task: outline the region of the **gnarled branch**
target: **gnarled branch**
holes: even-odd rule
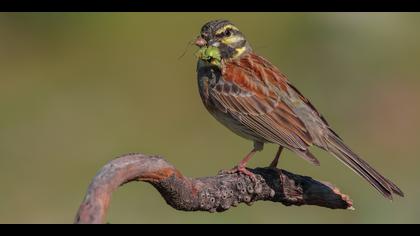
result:
[[[100,170],[91,183],[75,219],[75,223],[106,223],[106,216],[112,193],[120,186],[131,181],[142,181],[150,183],[158,190],[169,205],[178,210],[187,211],[197,211],[222,212],[240,203],[246,203],[250,205],[254,202],[259,200],[279,202],[287,206],[315,205],[333,209],[352,209],[352,201],[331,184],[317,181],[310,177],[294,174],[287,171],[274,168],[258,168],[249,170],[257,175],[257,182],[253,182],[248,177],[241,174],[220,174],[216,176],[199,178],[195,179],[183,176],[177,169],[162,158],[157,156],[149,156],[142,154],[128,154],[111,161]]]

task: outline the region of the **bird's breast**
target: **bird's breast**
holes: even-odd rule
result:
[[[201,60],[199,60],[197,64],[197,76],[199,91],[202,101],[204,105],[210,114],[218,121],[230,130],[240,136],[246,139],[255,141],[266,142],[266,140],[264,140],[246,127],[242,124],[240,120],[235,117],[220,104],[216,99],[212,97],[211,89],[221,80],[223,79],[220,69],[216,66]]]

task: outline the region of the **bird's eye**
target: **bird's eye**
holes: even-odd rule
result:
[[[231,29],[227,28],[229,29],[227,29],[224,31],[220,33],[216,34],[216,37],[222,38],[224,37],[228,37],[232,35],[232,33]]]
[[[223,32],[223,36],[227,37],[231,35],[231,33],[232,33],[230,29],[228,29]]]

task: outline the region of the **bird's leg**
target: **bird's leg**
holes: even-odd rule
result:
[[[258,151],[254,148],[250,153],[246,155],[244,159],[240,161],[238,165],[232,169],[235,173],[236,172],[242,173],[248,176],[252,179],[256,179],[254,174],[246,169],[247,164],[249,161],[254,155],[254,154]]]
[[[248,162],[257,151],[255,148],[250,152],[250,153],[246,155],[244,159],[240,161],[238,165],[233,168],[229,170],[223,170],[219,173],[225,174],[229,174],[240,173],[244,174],[248,176],[255,182],[256,182],[256,178],[254,174],[245,168]]]
[[[282,152],[283,148],[282,146],[279,146],[278,150],[274,159],[271,163],[269,167],[276,168],[278,164],[279,159]]]
[[[261,151],[263,148],[263,143],[255,142],[254,143],[254,147],[251,152],[246,155],[244,159],[239,162],[239,164],[230,170],[224,171],[221,172],[223,173],[227,173],[231,174],[236,173],[240,173],[244,174],[248,176],[255,182],[257,181],[257,179],[253,173],[246,169],[246,166],[249,161],[254,155],[257,151]]]

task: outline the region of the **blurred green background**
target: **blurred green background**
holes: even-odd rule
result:
[[[332,157],[321,151],[314,151],[321,161],[321,167],[313,167],[290,152],[285,152],[280,164],[284,169],[334,183],[354,200],[356,211],[332,210],[309,206],[299,207],[287,207],[269,202],[259,202],[250,207],[243,205],[224,213],[181,212],[171,209],[150,185],[134,183],[122,187],[113,196],[108,219],[111,223],[420,223],[419,154],[418,156],[420,120],[420,14],[408,13],[134,13],[1,13],[0,18],[0,178],[0,223],[71,223],[92,177],[108,161],[121,154],[133,152],[162,155],[186,175],[196,177],[216,174],[218,170],[232,167],[250,150],[252,144],[230,132],[211,117],[201,103],[196,84],[194,46],[190,47],[185,56],[179,59],[189,41],[197,36],[202,25],[212,19],[225,18],[234,22],[245,34],[257,53],[267,58],[281,69],[298,88],[311,100],[348,144],[382,173],[397,183],[406,192],[406,197],[392,202],[384,199],[368,184]],[[269,145],[250,162],[250,167],[267,166],[277,150],[275,145]]]

